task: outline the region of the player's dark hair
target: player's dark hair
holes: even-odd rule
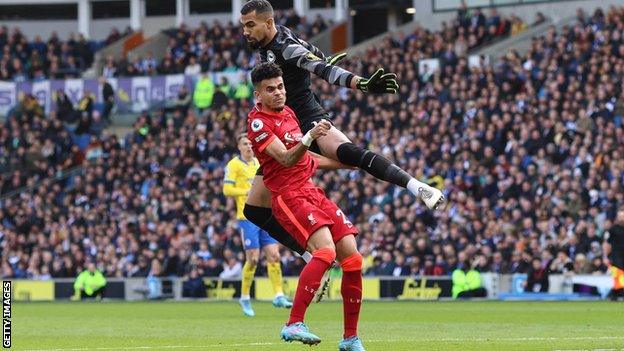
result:
[[[248,14],[256,10],[256,14],[260,14],[269,13],[272,17],[274,12],[272,6],[269,1],[265,0],[250,0],[242,6],[240,13],[244,15]]]
[[[253,69],[251,73],[251,77],[252,83],[256,86],[263,80],[280,77],[284,74],[281,69],[277,64],[270,62],[265,62],[258,65]]]

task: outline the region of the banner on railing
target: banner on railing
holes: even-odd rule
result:
[[[406,300],[435,300],[442,297],[451,297],[452,283],[450,277],[413,277],[390,278],[364,277],[362,283],[363,298],[367,300],[376,300],[383,298]],[[230,300],[240,298],[240,280],[227,280],[204,278],[204,282],[206,290],[206,296],[210,298]],[[268,278],[256,278],[251,290],[251,297],[270,301],[274,296],[273,288]],[[341,284],[341,278],[331,278],[326,298],[332,300],[341,298],[340,288]],[[284,294],[293,299],[299,278],[293,277],[284,278],[283,285]]]
[[[181,87],[185,84],[191,94],[198,76],[193,76],[179,75],[113,78],[108,79],[115,93],[117,113],[138,113],[148,108],[157,107],[175,99]],[[4,116],[18,104],[23,94],[32,94],[47,111],[56,110],[56,97],[59,91],[64,92],[76,106],[85,94],[92,94],[95,98],[97,103],[103,103],[102,87],[97,78],[87,79],[49,80],[35,82],[12,82],[0,81],[0,116]],[[216,85],[220,84],[223,77],[226,77],[230,85],[235,86],[247,74],[244,70],[234,72],[227,72],[209,73],[210,77]]]
[[[441,63],[440,59],[434,58],[428,58],[424,59],[418,60],[418,71],[421,76],[425,75],[430,76],[434,74],[440,70]],[[471,69],[474,68],[480,68],[484,64],[489,66],[490,60],[489,55],[469,55],[467,58],[468,67]]]
[[[434,300],[452,297],[452,280],[450,276],[382,277],[372,277],[364,276],[363,281],[363,299],[368,300],[388,299],[407,300]],[[205,277],[198,284],[181,277],[157,278],[161,283],[161,297],[175,299],[201,297],[220,300],[236,300],[241,296],[241,279],[221,279],[217,277]],[[17,301],[67,300],[74,294],[73,278],[42,281],[13,279],[13,298]],[[579,275],[567,276],[556,274],[550,276],[549,296],[556,300],[558,295],[570,295],[574,292],[587,295],[600,295],[604,298],[612,286],[612,278],[608,275]],[[109,278],[104,293],[105,298],[134,300],[148,298],[150,291],[149,281],[144,278]],[[502,294],[523,294],[522,283],[526,278],[526,274],[502,275],[491,273],[484,273],[484,287],[490,291],[489,297],[496,297]],[[274,297],[273,287],[267,277],[255,278],[250,294],[253,299],[270,300]],[[326,298],[332,300],[341,298],[340,288],[341,282],[340,273],[332,276]],[[298,277],[283,277],[283,293],[292,298],[297,290]]]
[[[55,299],[55,285],[53,281],[22,280],[18,280],[14,282],[13,289],[13,299],[16,301],[50,301]]]

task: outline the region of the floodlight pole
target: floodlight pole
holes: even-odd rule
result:
[[[176,26],[180,26],[187,21],[189,14],[189,0],[176,0]]]
[[[294,9],[298,16],[305,16],[308,14],[310,6],[309,1],[310,0],[294,0]]]
[[[240,13],[242,6],[242,0],[232,0],[231,20],[234,25],[237,25],[240,17]]]
[[[335,3],[335,23],[339,23],[347,19],[348,12],[349,6],[349,0],[336,0]]]
[[[83,35],[86,39],[90,39],[90,33],[91,11],[91,7],[90,0],[78,0],[78,32]]]
[[[141,29],[141,17],[143,13],[142,8],[144,8],[144,3],[140,0],[130,0],[130,25],[132,29],[136,31]]]

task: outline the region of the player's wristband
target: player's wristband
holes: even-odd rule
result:
[[[305,146],[309,148],[314,140],[311,135],[310,132],[307,132],[303,137],[301,140],[301,143]]]

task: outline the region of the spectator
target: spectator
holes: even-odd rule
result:
[[[219,110],[224,106],[226,106],[230,97],[232,96],[232,92],[231,87],[227,78],[228,77],[222,76],[220,85],[216,89],[214,93],[213,98],[212,105],[214,109]]]
[[[98,79],[102,87],[102,95],[104,103],[104,107],[102,115],[103,119],[108,123],[112,122],[111,121],[111,117],[110,115],[114,106],[115,98],[115,94],[113,89],[111,85],[104,76],[103,76]]]
[[[192,268],[189,274],[187,280],[183,284],[183,292],[182,296],[185,297],[200,298],[204,298],[207,296],[206,291],[206,287],[204,283],[203,278],[200,277],[196,268]]]
[[[508,274],[509,272],[509,268],[508,263],[504,261],[503,256],[501,252],[496,252],[493,254],[491,266],[490,264],[491,269],[490,271],[494,273],[504,274]]]
[[[77,111],[82,114],[86,113],[89,117],[90,117],[93,112],[94,104],[94,99],[90,91],[86,90],[85,89],[83,96],[78,103],[78,106]]]
[[[374,274],[378,276],[392,276],[395,269],[397,265],[394,261],[390,252],[384,251],[381,257],[381,261],[374,271]]]
[[[566,250],[562,250],[557,253],[557,257],[554,259],[550,265],[550,269],[553,273],[562,274],[569,274],[574,272],[574,265],[572,261],[568,256]]]
[[[581,253],[577,253],[575,257],[574,264],[574,273],[579,274],[587,274],[591,273],[592,269],[591,265],[588,261],[585,255]]]
[[[240,278],[242,273],[242,266],[240,262],[235,257],[231,256],[231,257],[225,259],[223,265],[223,271],[219,275],[220,278],[225,279],[233,279]]]
[[[64,123],[72,124],[76,122],[77,118],[74,108],[73,104],[70,99],[67,95],[63,90],[57,90],[56,95],[57,115],[61,121],[66,122]]]
[[[393,270],[391,275],[396,277],[403,276],[409,276],[410,274],[410,267],[405,262],[405,258],[403,254],[397,253],[395,256],[395,261],[396,265]]]
[[[174,104],[175,108],[176,109],[183,115],[187,115],[189,109],[191,104],[191,96],[186,85],[182,85],[179,90]]]
[[[531,262],[531,268],[527,274],[527,279],[525,282],[524,291],[529,293],[540,292],[548,292],[549,286],[549,270],[548,266],[544,266],[539,258],[534,258]]]
[[[184,74],[190,76],[196,76],[200,74],[201,72],[201,67],[197,62],[197,60],[195,56],[191,56],[189,59],[189,63],[188,64],[184,70]]]
[[[121,38],[121,35],[118,29],[119,28],[113,27],[110,32],[105,41],[106,45],[110,45],[112,44]]]
[[[597,257],[592,260],[591,269],[591,274],[594,275],[603,275],[607,273],[608,268],[603,262],[601,258]]]

